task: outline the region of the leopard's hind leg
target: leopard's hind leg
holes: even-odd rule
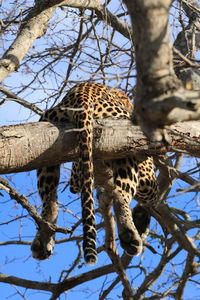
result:
[[[137,164],[133,158],[126,159],[121,159],[113,161],[114,183],[116,187],[113,193],[113,205],[115,213],[116,222],[117,222],[118,231],[121,247],[125,250],[127,254],[138,256],[142,250],[142,241],[137,229],[134,223],[132,216],[132,212],[130,208],[130,203],[136,192],[137,187],[138,183],[137,174]]]
[[[57,187],[59,183],[60,171],[60,166],[52,166],[50,167],[42,168],[37,170],[38,186],[39,193],[42,200],[42,211],[41,215],[43,220],[47,221],[50,223],[55,224],[57,219],[58,211],[57,191]],[[42,260],[49,258],[53,251],[55,242],[55,235],[50,231],[48,232],[41,228],[39,228],[35,238],[32,243],[31,247],[32,255],[35,259]]]
[[[145,157],[144,160],[138,163],[138,183],[137,192],[135,198],[138,202],[137,206],[133,210],[132,216],[137,229],[143,241],[145,240],[149,232],[150,218],[150,214],[147,207],[154,207],[158,205],[160,201],[159,200],[159,191],[157,179],[154,170],[153,157]]]

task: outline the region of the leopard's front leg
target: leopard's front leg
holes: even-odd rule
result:
[[[59,183],[60,171],[60,166],[54,166],[50,167],[38,169],[37,173],[38,183],[38,188],[40,196],[42,200],[42,211],[41,215],[43,220],[47,221],[50,223],[55,224],[57,219],[58,211],[57,191],[57,187]],[[55,235],[50,231],[48,232],[40,228],[39,228],[34,240],[33,241],[31,246],[32,254],[33,258],[40,260],[43,260],[49,258],[53,252],[55,241]]]

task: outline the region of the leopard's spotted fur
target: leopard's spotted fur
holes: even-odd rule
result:
[[[117,119],[130,119],[133,108],[130,99],[123,93],[115,89],[109,88],[101,84],[87,82],[73,87],[64,98],[61,103],[46,112],[41,119],[41,121],[59,122],[73,122],[77,128],[81,129],[79,133],[79,138],[80,156],[78,161],[73,163],[70,185],[70,189],[72,193],[81,193],[83,229],[83,242],[84,256],[87,263],[93,264],[97,261],[96,246],[96,235],[93,198],[94,178],[92,149],[93,131],[92,120],[108,118]],[[131,255],[137,255],[141,252],[142,246],[142,241],[141,237],[145,230],[141,229],[141,233],[137,222],[137,213],[132,215],[129,206],[131,199],[135,197],[139,203],[139,208],[140,216],[145,215],[142,206],[147,205],[154,205],[157,201],[157,185],[152,158],[148,157],[143,161],[139,163],[132,157],[124,159],[119,159],[105,162],[106,167],[112,170],[113,181],[115,188],[113,195],[113,204],[115,212],[121,246]],[[43,201],[42,218],[54,224],[57,218],[57,188],[59,181],[59,174],[60,166],[53,166],[37,170],[39,193]],[[54,243],[54,237],[51,235],[45,235],[39,230],[32,244],[33,257],[41,260],[49,257],[53,251]],[[118,201],[119,198],[124,201]],[[139,217],[140,223],[143,223]]]

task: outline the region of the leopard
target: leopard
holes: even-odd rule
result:
[[[79,155],[78,159],[72,163],[71,177],[69,182],[70,192],[76,194],[80,193],[82,212],[83,240],[83,248],[85,263],[93,265],[97,262],[96,233],[94,202],[93,190],[98,186],[98,182],[95,182],[95,173],[100,172],[95,167],[95,160],[93,154],[93,140],[94,130],[93,122],[97,119],[126,119],[131,120],[134,108],[130,98],[123,92],[117,89],[95,82],[84,82],[78,84],[71,88],[60,103],[44,112],[39,121],[55,123],[59,122],[71,123],[77,128],[78,134]],[[120,244],[127,254],[132,256],[136,256],[140,254],[143,248],[143,238],[148,229],[150,217],[147,211],[148,206],[155,206],[159,203],[158,190],[158,185],[154,168],[153,158],[150,156],[146,156],[141,160],[137,160],[134,156],[109,160],[103,159],[102,162],[105,168],[111,170],[111,179],[113,183],[112,201],[114,210]],[[60,175],[60,165],[52,165],[37,169],[38,190],[42,203],[42,210],[41,215],[43,220],[56,225],[58,214],[58,200],[57,191]],[[32,256],[38,260],[43,260],[49,258],[53,252],[55,241],[55,234],[48,234],[43,232],[39,227],[31,246]],[[131,199],[135,199],[138,203],[133,212],[130,208]]]

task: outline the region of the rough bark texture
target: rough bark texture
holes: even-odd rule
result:
[[[133,27],[133,42],[135,46],[136,54],[137,81],[136,102],[135,115],[144,132],[152,139],[158,141],[163,139],[167,140],[168,138],[162,128],[166,125],[181,121],[200,118],[199,110],[200,102],[200,94],[195,95],[191,92],[185,94],[184,90],[181,83],[177,78],[173,69],[172,48],[170,41],[168,21],[168,14],[171,1],[153,0],[148,1],[134,0],[135,1],[124,0],[130,14]]]
[[[32,170],[42,166],[46,166],[59,163],[76,160],[78,156],[78,149],[76,135],[78,130],[69,124],[58,124],[54,125],[47,122],[41,122],[37,123],[32,123],[2,127],[0,130],[0,146],[1,150],[0,165],[0,174]],[[167,128],[167,132],[170,137],[171,141],[170,145],[166,145],[162,143],[149,142],[141,131],[138,126],[133,126],[130,121],[122,120],[117,121],[107,120],[95,122],[94,139],[94,157],[97,159],[105,158],[110,159],[135,155],[140,158],[141,154],[161,154],[167,151],[182,152],[188,153],[196,156],[200,156],[200,145],[199,141],[200,135],[200,126],[199,122],[192,121],[183,123],[178,123]]]

